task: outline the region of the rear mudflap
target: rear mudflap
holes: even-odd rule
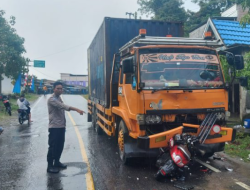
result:
[[[92,116],[89,112],[88,115],[87,121],[89,122],[92,122]]]

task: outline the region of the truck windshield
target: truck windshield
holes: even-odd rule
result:
[[[145,87],[142,89],[159,89],[163,88],[170,89],[181,89],[185,88],[186,89],[217,88],[221,88],[224,86],[224,82],[221,70],[217,56],[213,54],[181,53],[154,53],[152,54],[140,54],[140,78],[142,83],[145,83]]]

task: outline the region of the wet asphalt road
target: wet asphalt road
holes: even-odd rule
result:
[[[66,113],[67,124],[65,145],[61,161],[69,166],[66,170],[61,170],[59,174],[48,174],[46,171],[47,164],[46,157],[48,146],[48,132],[47,128],[48,124],[48,118],[46,101],[49,95],[40,97],[32,106],[32,125],[28,126],[26,122],[21,126],[17,123],[17,115],[13,115],[9,121],[4,123],[5,132],[0,136],[0,190],[49,190],[76,190],[80,189],[84,190],[90,188],[89,183],[85,182],[88,171],[88,163],[84,160],[82,155],[86,153],[93,179],[95,189],[104,190],[111,190],[115,189],[120,190],[158,190],[165,189],[172,190],[176,189],[170,181],[157,182],[154,178],[154,174],[157,170],[154,165],[154,161],[147,159],[137,160],[130,166],[125,166],[121,164],[118,153],[118,148],[114,139],[105,135],[98,136],[92,129],[91,124],[87,122],[87,115],[81,116],[75,112],[70,112],[75,125]],[[247,189],[237,184],[239,182],[250,186],[250,169],[249,165],[231,159],[226,157],[225,161],[209,159],[210,164],[222,172],[218,173],[209,170],[206,172],[200,170],[204,168],[199,163],[194,163],[190,172],[191,174],[186,183],[176,182],[181,186],[192,186],[196,189],[216,189],[242,190]],[[75,95],[63,95],[63,99],[65,103],[82,109],[87,112],[87,102],[83,97]],[[235,169],[231,173],[225,169],[225,166]],[[77,127],[81,138],[79,142],[76,131]],[[82,149],[79,143],[82,140],[85,150]]]

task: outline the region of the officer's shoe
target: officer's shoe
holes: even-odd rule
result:
[[[67,165],[63,164],[60,162],[55,162],[54,164],[54,168],[55,167],[63,169],[66,169],[67,167]]]
[[[58,173],[59,171],[60,170],[52,166],[48,166],[47,171],[49,173]]]

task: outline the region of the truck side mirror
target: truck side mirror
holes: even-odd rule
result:
[[[133,58],[132,57],[130,58],[125,59],[122,61],[122,65],[123,73],[126,74],[130,73],[134,73],[133,62]]]
[[[248,77],[240,77],[239,80],[241,86],[246,87],[248,86]]]
[[[234,61],[235,57],[234,59],[234,54],[230,53],[226,53],[226,59],[229,65],[234,66]]]
[[[235,65],[236,70],[240,70],[244,69],[244,60],[242,55],[235,55],[234,65]]]
[[[228,53],[230,52],[226,53],[226,59],[229,65],[235,67],[236,70],[240,70],[244,69],[244,60],[242,55],[235,55],[232,53]]]

